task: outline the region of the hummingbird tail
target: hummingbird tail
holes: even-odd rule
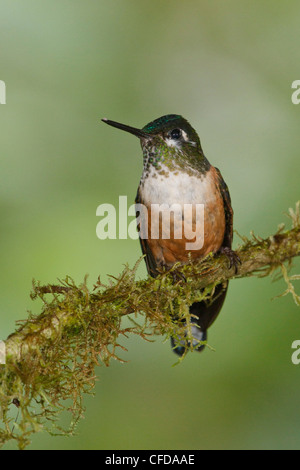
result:
[[[207,332],[205,331],[201,331],[196,325],[192,325],[191,327],[191,331],[193,339],[193,348],[199,352],[200,352],[205,348],[205,344],[200,343],[207,340]],[[182,356],[184,355],[188,347],[189,350],[191,346],[187,344],[187,343],[186,339],[182,339],[176,340],[172,337],[171,338],[171,345],[172,349],[177,355]]]
[[[220,284],[216,287],[213,299],[209,302],[203,301],[192,304],[189,310],[191,315],[191,334],[193,339],[192,344],[193,349],[201,352],[205,348],[205,344],[200,343],[207,340],[207,330],[218,316],[223,304],[227,293],[228,283],[225,285]],[[180,356],[184,355],[188,349],[191,349],[191,345],[186,338],[171,338],[171,346],[174,352]]]

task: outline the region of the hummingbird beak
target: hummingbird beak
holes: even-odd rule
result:
[[[142,130],[126,125],[113,121],[103,118],[102,121],[111,126],[122,130],[130,133],[140,138],[145,138],[149,139],[151,136],[152,135],[148,134]]]

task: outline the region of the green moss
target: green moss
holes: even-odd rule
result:
[[[234,277],[234,271],[228,271],[228,259],[223,255],[217,258],[211,254],[199,263],[190,261],[186,266],[174,265],[170,273],[162,272],[158,278],[135,281],[136,271],[143,258],[131,269],[127,266],[117,278],[112,278],[107,286],[98,279],[92,290],[88,288],[87,278],[78,286],[69,276],[57,285],[42,285],[34,280],[31,296],[33,300],[40,299],[43,308],[39,315],[31,315],[19,324],[19,328],[6,339],[6,365],[0,365],[0,412],[2,423],[0,430],[0,445],[14,439],[22,450],[29,444],[31,434],[45,429],[52,433],[59,432],[72,433],[78,421],[83,415],[83,397],[85,393],[92,393],[95,385],[95,368],[101,363],[109,365],[111,358],[123,362],[124,347],[119,342],[123,335],[135,334],[148,341],[153,334],[183,338],[186,330],[181,320],[190,325],[189,307],[194,301],[209,300],[217,284]],[[237,275],[241,277],[252,275],[264,276],[272,274],[279,267],[289,287],[284,294],[291,293],[296,303],[300,305],[300,298],[295,292],[293,281],[298,280],[299,276],[289,277],[282,262],[300,254],[300,227],[299,204],[295,212],[290,211],[293,227],[291,231],[284,231],[282,226],[275,235],[264,240],[252,235],[252,239],[242,238],[243,244],[238,251],[242,264]],[[59,415],[64,409],[71,414],[71,426],[63,431],[58,424]],[[130,327],[124,327],[122,319],[126,315],[130,320]],[[18,408],[18,421],[14,422],[11,411]],[[142,313],[144,319],[139,323],[136,316]],[[192,338],[187,333],[186,342]]]

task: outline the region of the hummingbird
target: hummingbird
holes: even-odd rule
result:
[[[235,267],[236,272],[240,259],[232,249],[233,229],[233,212],[229,190],[219,170],[210,164],[203,152],[198,134],[186,119],[176,114],[168,114],[152,121],[140,129],[106,119],[102,119],[106,124],[130,133],[139,138],[143,153],[143,169],[135,202],[138,205],[142,204],[146,209],[148,228],[147,236],[141,236],[142,219],[139,223],[141,248],[145,258],[148,274],[156,278],[163,270],[172,268],[175,263],[185,264],[192,260],[200,260],[209,254],[224,254],[229,258],[230,268]],[[174,352],[180,356],[184,355],[190,349],[203,351],[207,340],[207,330],[215,320],[221,309],[225,299],[228,287],[228,282],[216,286],[212,299],[193,303],[189,309],[192,338],[192,344],[184,338],[171,338],[171,345]],[[161,203],[170,206],[174,204],[182,208],[186,205],[193,209],[179,218],[174,216],[170,220],[171,229],[169,237],[162,237],[163,228],[158,230],[159,236],[151,237],[153,225],[158,223],[154,211]],[[195,226],[195,212],[194,207],[198,204],[204,207],[202,234],[202,241],[196,249],[188,250],[186,236],[176,237],[178,231],[182,232],[183,224],[192,230]]]

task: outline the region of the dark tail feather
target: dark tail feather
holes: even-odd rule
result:
[[[213,299],[209,302],[203,301],[192,304],[190,308],[191,319],[192,327],[191,326],[193,339],[193,347],[200,352],[205,348],[205,345],[199,343],[199,341],[207,341],[207,330],[212,324],[218,315],[221,309],[225,299],[228,287],[228,282],[225,287],[221,284],[216,287]],[[171,346],[174,352],[180,356],[184,354],[189,347],[185,338],[181,340],[171,338]]]
[[[193,346],[197,351],[201,352],[205,347],[205,345],[201,344],[199,346],[199,341],[206,341],[207,337],[207,332],[205,331],[201,331],[196,325],[192,325],[192,333],[193,339],[196,341],[193,341]],[[172,337],[171,338],[171,346],[174,352],[180,356],[182,356],[186,351],[187,347],[185,339],[177,341]]]

